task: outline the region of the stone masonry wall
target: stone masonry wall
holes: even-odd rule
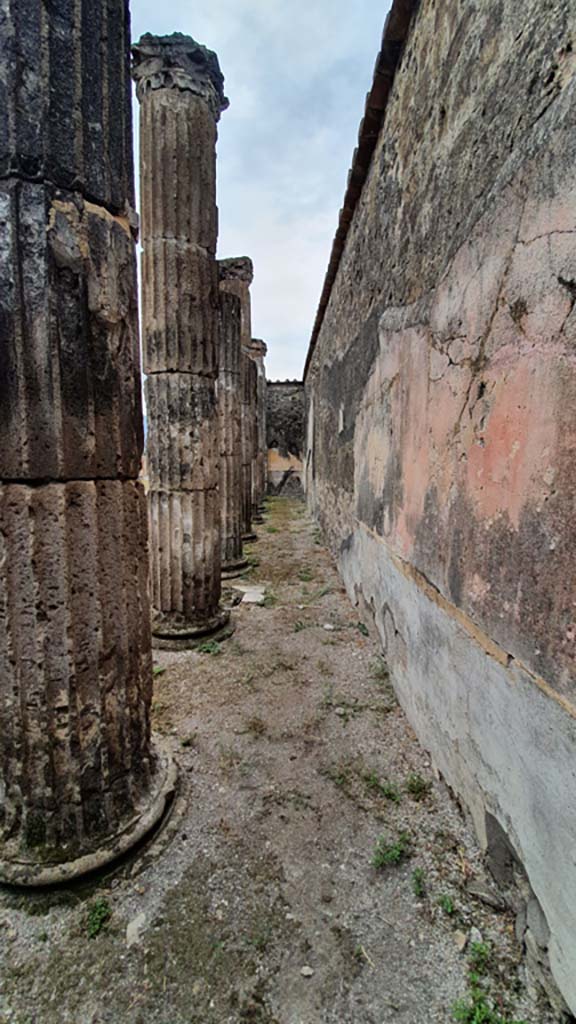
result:
[[[289,493],[302,494],[302,460],[304,448],[304,427],[305,399],[303,383],[298,381],[267,382],[267,426],[268,464],[268,489],[272,494]]]
[[[327,532],[350,594],[373,612],[400,700],[443,775],[469,808],[489,857],[495,858],[494,837],[507,846],[546,927],[519,931],[544,981],[549,967],[572,1012],[576,1011],[576,867],[571,852],[576,841],[576,681],[575,677],[576,539],[573,495],[576,482],[576,133],[576,12],[569,0],[527,0],[521,7],[496,0],[471,3],[395,0],[371,93],[392,82],[367,174],[357,160],[349,181],[363,181],[341,224],[307,365],[307,487],[309,500]],[[376,116],[368,105],[359,148],[374,141]],[[405,41],[395,32],[400,15],[409,26]]]

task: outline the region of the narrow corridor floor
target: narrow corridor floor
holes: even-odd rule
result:
[[[301,502],[273,498],[251,553],[250,581],[265,587],[264,605],[243,604],[234,609],[235,634],[220,645],[209,642],[198,652],[156,654],[154,728],[166,736],[180,767],[180,791],[170,822],[146,848],[98,881],[50,893],[0,892],[0,1023],[5,1024],[306,1024],[449,1024],[461,1000],[460,1021],[543,1023],[552,1019],[524,974],[513,937],[513,922],[485,875],[471,831],[419,745],[394,696],[377,642],[348,600],[327,551]],[[474,999],[495,1007],[493,1017],[473,1015]]]

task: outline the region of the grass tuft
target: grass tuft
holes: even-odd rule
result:
[[[213,640],[209,640],[202,643],[198,645],[197,650],[199,653],[213,655],[221,655],[221,646],[219,642]]]
[[[112,911],[108,902],[104,897],[99,897],[88,907],[87,924],[87,934],[90,939],[96,938],[106,926],[112,915]]]
[[[402,862],[410,857],[412,852],[412,842],[408,833],[404,831],[398,834],[398,837],[395,842],[391,843],[387,841],[386,837],[382,836],[378,839],[373,856],[373,866],[377,869],[382,869],[387,866],[396,865]]]

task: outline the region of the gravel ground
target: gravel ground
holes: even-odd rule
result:
[[[235,636],[197,653],[158,653],[153,725],[168,738],[180,767],[180,790],[169,820],[155,838],[104,877],[62,890],[32,894],[0,889],[0,1023],[5,1024],[333,1024],[427,1024],[452,1021],[454,1004],[470,992],[471,959],[476,961],[479,989],[495,1008],[492,1017],[459,1016],[470,1024],[547,1024],[553,1020],[519,962],[511,918],[486,877],[472,833],[454,800],[438,779],[396,701],[377,644],[346,597],[330,559],[301,503],[275,498],[252,550],[251,580],[266,586],[265,606],[243,605],[234,609]],[[475,885],[484,890],[480,900],[467,891]]]

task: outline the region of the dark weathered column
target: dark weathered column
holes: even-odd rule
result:
[[[222,527],[222,577],[226,579],[239,574],[248,564],[242,552],[242,500],[241,477],[242,470],[241,389],[241,302],[239,297],[223,288],[220,295],[220,350],[218,384],[218,406],[220,425],[220,488]]]
[[[254,522],[262,522],[262,503],[266,493],[267,483],[267,438],[266,423],[267,391],[265,365],[264,361],[267,353],[267,346],[263,340],[252,338],[250,344],[249,353],[256,366],[257,372],[256,417],[256,451],[253,463],[252,496],[253,518]]]
[[[133,49],[133,73],[141,106],[140,133],[143,256],[142,267],[144,366],[147,376],[149,498],[151,531],[153,634],[159,646],[185,646],[224,625],[229,614],[220,607],[221,554],[219,476],[219,428],[216,395],[219,317],[218,270],[215,255],[217,238],[216,159],[217,120],[228,103],[223,94],[223,81],[216,55],[185,35],[158,36],[145,35]]]
[[[101,866],[131,846],[159,819],[174,780],[167,759],[151,747],[149,712],[152,688],[145,500],[137,479],[143,450],[135,267],[128,13],[124,0],[75,0],[59,11],[40,0],[3,0],[0,32],[0,134],[0,657],[0,880],[30,885],[58,882]]]
[[[241,301],[241,346],[243,354],[241,360],[242,398],[241,426],[242,430],[242,461],[241,478],[242,500],[242,535],[245,540],[257,538],[252,529],[252,476],[255,443],[256,377],[253,369],[248,362],[251,340],[251,315],[250,288],[253,278],[253,263],[248,257],[236,257],[219,261],[221,289],[235,294]]]
[[[257,388],[257,372],[256,365],[244,348],[241,355],[242,379],[242,472],[241,477],[242,499],[242,523],[244,540],[254,540],[258,537],[253,530],[252,524],[253,508],[253,472],[256,448],[256,410]]]

